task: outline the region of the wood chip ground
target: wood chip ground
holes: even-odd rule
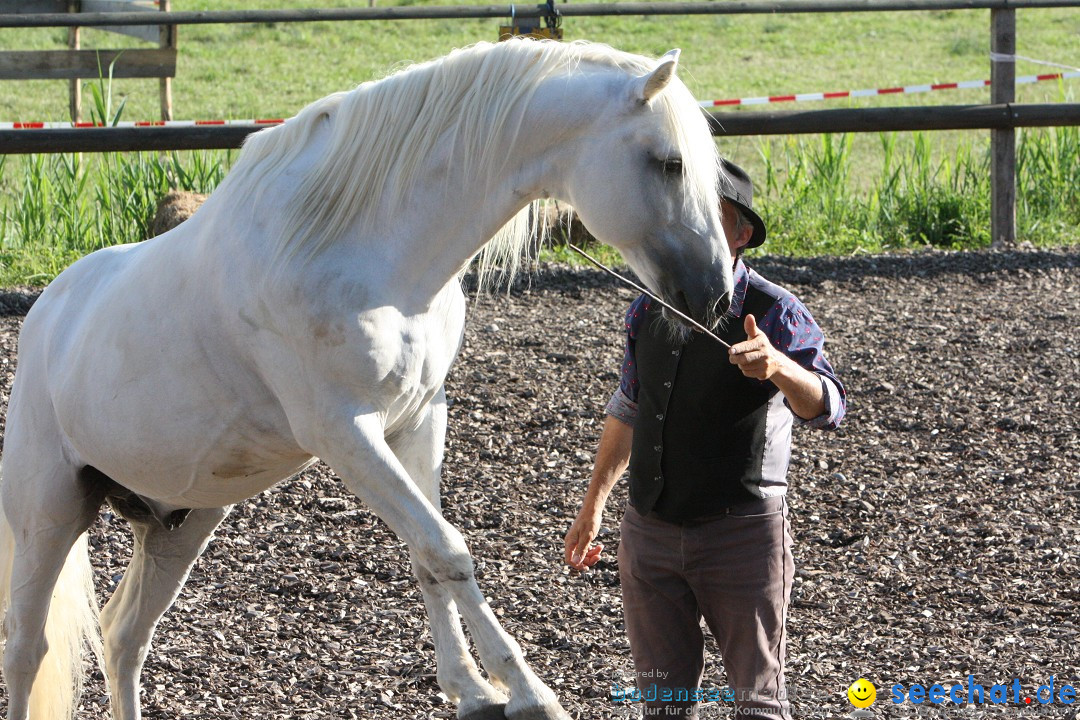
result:
[[[900,706],[890,703],[890,686],[962,682],[970,674],[983,685],[1020,679],[1025,697],[1048,681],[1080,687],[1080,250],[1010,252],[922,253],[838,259],[757,259],[752,266],[802,297],[827,333],[829,354],[851,396],[847,420],[837,433],[797,431],[789,482],[797,572],[788,624],[788,674],[798,718],[839,717],[851,712],[844,690],[861,676],[878,686],[875,717],[1078,717],[1070,706]],[[606,560],[582,576],[562,565],[562,539],[584,492],[606,401],[618,382],[623,311],[634,295],[598,272],[548,267],[511,291],[471,302],[465,346],[447,385],[452,404],[444,483],[445,516],[463,530],[475,556],[477,579],[495,612],[576,719],[634,718],[635,707],[610,703],[611,685],[628,686],[632,677],[614,557],[625,486],[613,494],[603,536]],[[164,617],[144,673],[144,718],[399,719],[454,718],[454,709],[435,683],[434,657],[419,594],[403,545],[344,489],[327,467],[319,465],[238,507],[196,567],[178,604]],[[131,551],[126,523],[104,512],[92,531],[92,552],[102,599],[115,587]],[[33,294],[14,291],[0,296],[0,388],[4,410],[13,375],[17,332]],[[79,717],[107,718],[107,700],[99,672],[92,671]],[[710,644],[704,687],[724,686],[723,662]],[[731,707],[714,703],[703,708],[702,718],[731,717]]]

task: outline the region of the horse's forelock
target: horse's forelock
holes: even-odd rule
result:
[[[680,82],[673,82],[659,98],[664,108],[668,130],[676,140],[683,163],[683,170],[686,175],[687,201],[699,207],[719,210],[719,198],[717,186],[720,163],[717,149],[704,114],[688,89]]]

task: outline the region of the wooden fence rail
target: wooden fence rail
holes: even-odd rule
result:
[[[0,15],[0,27],[59,27],[74,26],[171,24],[175,25],[372,20],[475,19],[518,17],[522,18],[543,17],[548,13],[547,5],[507,4],[483,6],[419,6],[356,8],[200,11],[104,13],[82,13],[76,18],[57,13]],[[707,14],[714,15],[963,10],[1011,10],[1029,8],[1061,8],[1079,6],[1077,0],[734,0],[730,2],[652,2],[557,4],[558,12],[565,17],[604,16],[637,16]]]
[[[825,133],[998,129],[1080,125],[1080,103],[1054,104],[982,105],[761,112],[709,112],[710,123],[715,136],[744,136]],[[10,154],[84,152],[108,152],[237,149],[249,134],[264,129],[266,125],[238,125],[229,125],[11,130],[0,130],[0,150]]]
[[[106,72],[112,63],[122,58],[122,62],[117,62],[112,73],[114,78],[154,78],[175,73],[177,51],[167,48],[150,49],[100,50],[58,50],[6,51],[0,52],[0,80],[61,79],[95,78]]]

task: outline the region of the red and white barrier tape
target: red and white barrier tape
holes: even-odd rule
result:
[[[702,107],[712,107],[827,100],[826,99],[865,97],[894,94],[920,93],[940,90],[982,88],[990,85],[990,79],[958,82],[858,90],[766,96],[707,101],[699,103]],[[237,125],[260,125],[267,126],[283,123],[284,119],[169,121],[155,121],[119,122],[114,127],[181,127]],[[104,127],[88,121],[74,124],[68,122],[0,122],[0,129],[62,129]],[[1080,71],[1015,77],[1015,84],[1029,84],[1045,81],[1080,78]]]
[[[134,121],[119,122],[114,126],[109,124],[108,127],[130,128],[135,127],[183,127],[206,126],[243,125],[275,125],[283,123],[284,119],[250,119],[246,120],[207,120],[185,121]],[[91,122],[82,122],[73,124],[69,122],[0,122],[0,129],[61,129],[107,127],[104,125]]]
[[[788,102],[817,101],[829,99],[865,97],[882,95],[918,93],[952,89],[982,88],[990,85],[990,79],[947,83],[916,85],[899,87],[783,95],[704,101],[699,104],[703,107],[710,107],[748,105]],[[1016,84],[1028,84],[1045,81],[1080,77],[1080,71],[1015,77]]]

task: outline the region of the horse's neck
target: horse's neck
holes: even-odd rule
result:
[[[468,176],[469,159],[462,156],[464,144],[446,143],[456,148],[431,159],[425,181],[416,186],[413,197],[403,206],[409,208],[409,227],[420,229],[412,238],[399,237],[398,241],[412,244],[409,253],[399,256],[419,259],[430,265],[432,278],[447,278],[455,275],[476,252],[525,206],[535,200],[549,198],[567,200],[566,181],[577,156],[577,144],[583,141],[583,131],[595,118],[603,98],[595,92],[596,79],[585,77],[558,77],[543,83],[506,126],[516,130],[515,137],[491,138],[488,143],[506,154],[501,172],[486,177]],[[582,102],[581,97],[589,97],[589,103]]]
[[[357,218],[356,223],[361,245],[355,249],[370,260],[375,260],[382,276],[406,282],[419,293],[432,296],[452,280],[485,243],[531,201],[548,197],[563,197],[561,177],[573,152],[562,132],[557,140],[543,126],[541,114],[522,110],[520,141],[505,144],[508,155],[500,173],[488,177],[467,176],[462,144],[429,160],[429,166],[405,197],[384,201],[379,210],[375,233],[359,230],[365,219]]]
[[[487,140],[491,148],[506,155],[497,172],[479,173],[472,169],[477,165],[465,142],[452,142],[452,128],[423,161],[425,166],[407,183],[395,184],[393,176],[387,180],[390,189],[376,207],[366,207],[351,221],[339,241],[318,250],[314,259],[300,250],[285,263],[297,266],[293,277],[309,276],[316,266],[332,274],[357,273],[356,281],[401,297],[402,292],[416,299],[417,304],[434,299],[459,273],[471,257],[530,201],[548,197],[567,199],[565,179],[572,167],[586,127],[596,112],[596,92],[588,93],[585,80],[560,78],[543,83],[505,125],[515,137],[495,137]],[[258,253],[264,236],[280,230],[281,209],[296,201],[296,183],[321,154],[324,127],[312,136],[308,152],[298,158],[290,172],[272,181],[256,197],[250,229],[235,214],[221,218],[236,225],[237,235],[253,244],[246,253]],[[590,94],[590,105],[577,100]]]

